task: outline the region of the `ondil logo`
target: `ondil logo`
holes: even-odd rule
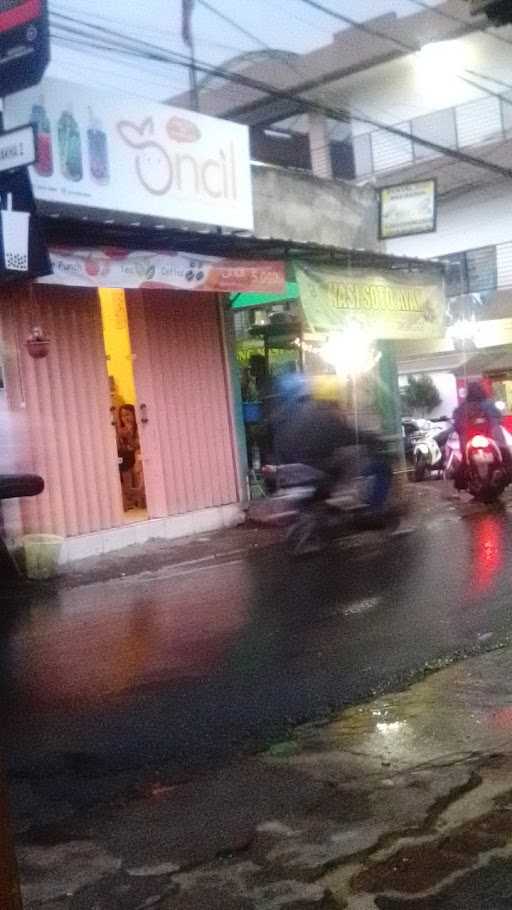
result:
[[[204,196],[214,199],[236,200],[238,195],[235,150],[232,142],[227,149],[220,147],[216,156],[206,158],[191,147],[203,137],[195,123],[174,115],[165,126],[166,138],[159,142],[155,136],[155,124],[151,116],[139,124],[126,120],[118,122],[117,129],[124,143],[134,150],[134,168],[139,181],[146,191],[154,195],[162,196],[172,191],[191,196]]]

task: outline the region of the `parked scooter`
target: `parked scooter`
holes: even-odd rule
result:
[[[412,458],[414,466],[414,478],[416,482],[420,482],[435,474],[441,478],[445,465],[445,447],[451,432],[451,426],[447,428],[434,425],[418,433],[412,440]]]
[[[512,454],[505,458],[503,451],[492,436],[486,417],[476,419],[467,436],[467,441],[463,453],[458,433],[452,433],[447,441],[445,477],[455,480],[456,486],[462,487],[461,478],[464,478],[464,484],[470,494],[480,502],[491,503],[498,499],[512,480],[511,468]],[[501,427],[505,444],[510,454],[512,452],[512,436],[505,429]]]

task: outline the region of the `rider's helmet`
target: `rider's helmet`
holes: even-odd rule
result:
[[[307,399],[311,396],[311,386],[308,378],[304,373],[298,372],[290,372],[282,375],[278,381],[278,391],[280,395],[285,402],[291,403],[302,400]]]
[[[488,397],[484,388],[482,384],[478,381],[474,381],[469,383],[466,397],[466,401],[475,403],[479,403],[485,401]]]

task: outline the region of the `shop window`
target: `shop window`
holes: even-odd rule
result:
[[[355,179],[356,175],[354,154],[354,150],[351,137],[341,141],[332,141],[330,145],[332,168],[333,176],[340,179],[349,180]]]
[[[269,128],[252,128],[250,133],[251,151],[251,156],[254,160],[272,165],[295,168],[310,171],[312,167],[308,135],[298,132]]]

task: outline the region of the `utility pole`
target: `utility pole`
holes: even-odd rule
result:
[[[195,0],[182,0],[182,36],[184,43],[188,46],[190,59],[189,75],[191,103],[194,110],[198,112],[200,108],[199,99],[199,92],[197,78],[197,72],[195,52],[195,43],[193,31],[193,13]]]
[[[0,760],[0,906],[1,910],[23,910],[18,874],[18,870],[14,846],[14,840],[10,817],[7,781],[4,764]]]

